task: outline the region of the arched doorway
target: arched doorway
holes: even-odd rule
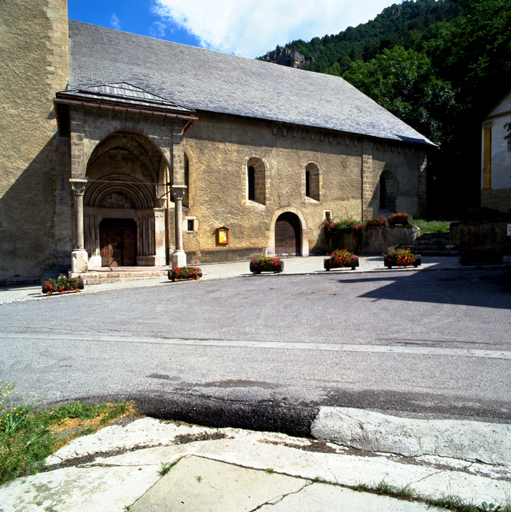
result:
[[[85,245],[89,258],[89,268],[120,266],[152,266],[165,264],[165,211],[166,201],[164,184],[167,180],[165,162],[158,147],[143,135],[133,131],[113,132],[96,147],[89,160],[87,168],[88,181],[84,199],[84,229]]]
[[[295,214],[291,212],[285,212],[278,217],[275,224],[275,254],[280,255],[299,256],[301,252],[301,223],[299,217]]]

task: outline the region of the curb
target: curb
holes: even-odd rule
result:
[[[155,393],[148,396],[132,396],[127,398],[135,401],[139,410],[148,416],[165,420],[169,419],[216,428],[236,428],[259,431],[280,432],[291,436],[313,438],[323,442],[330,442],[360,451],[373,453],[378,452],[396,454],[406,457],[432,456],[498,465],[511,466],[511,424],[493,423],[469,420],[433,419],[419,419],[392,415],[355,408],[299,405],[291,406],[266,401],[252,402],[236,402],[208,397],[180,397]]]

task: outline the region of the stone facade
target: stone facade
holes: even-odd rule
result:
[[[0,83],[2,87],[0,154],[0,279],[40,276],[47,270],[64,268],[79,272],[112,264],[150,266],[248,259],[257,254],[273,254],[279,251],[282,224],[295,231],[298,255],[324,252],[328,247],[319,230],[327,211],[335,218],[369,219],[379,214],[383,199],[386,209],[407,212],[415,216],[425,213],[426,154],[407,134],[389,141],[374,135],[349,133],[247,115],[200,109],[184,118],[167,112],[174,108],[170,102],[158,106],[158,96],[124,82],[130,93],[116,107],[101,99],[73,102],[72,93],[81,94],[80,90],[65,90],[69,79],[66,0],[14,0],[0,4],[2,54],[12,56],[0,62]],[[373,107],[381,122],[373,123],[380,130],[395,123],[380,108]],[[218,243],[217,229],[229,228],[229,244]],[[122,249],[119,259],[108,252],[115,244]],[[325,77],[324,87],[337,78]],[[107,237],[120,235],[119,244]],[[193,118],[195,123],[192,127],[186,120]],[[137,105],[131,94],[138,94]],[[291,104],[288,116],[295,111]]]
[[[504,212],[511,208],[511,142],[504,138],[509,132],[504,126],[511,121],[511,93],[510,91],[489,114],[482,127],[482,143],[481,204]]]
[[[68,150],[64,140],[58,136],[53,104],[56,91],[64,89],[68,82],[68,36],[66,0],[11,0],[0,3],[0,96],[0,278],[40,276],[48,268],[61,265],[69,266],[71,243],[69,236],[71,225],[69,170],[67,166]]]

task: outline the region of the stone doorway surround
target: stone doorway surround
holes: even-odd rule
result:
[[[276,244],[275,231],[276,222],[281,215],[285,213],[294,213],[299,219],[301,228],[300,239],[300,255],[303,257],[309,256],[309,239],[310,231],[307,227],[305,219],[300,210],[294,207],[289,206],[289,207],[280,208],[274,212],[270,225],[271,227],[267,234],[269,242],[268,247],[266,251],[266,255],[271,256],[275,255]]]

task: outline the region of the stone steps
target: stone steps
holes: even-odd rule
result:
[[[414,253],[423,255],[424,256],[457,256],[459,251],[458,247],[450,243],[450,235],[447,231],[446,233],[426,233],[417,238],[413,243],[407,245],[406,247],[411,249]]]
[[[80,274],[80,277],[84,280],[84,284],[98,284],[151,279],[158,278],[168,278],[168,272],[172,267],[121,267],[115,270],[111,268],[107,270],[89,270],[88,272]]]

